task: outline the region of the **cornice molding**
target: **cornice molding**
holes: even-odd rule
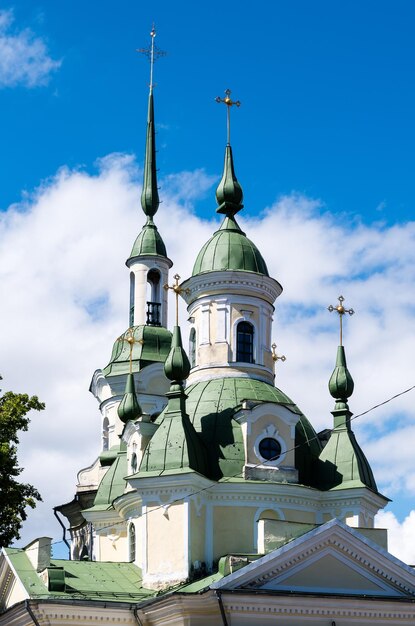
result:
[[[242,296],[247,295],[255,296],[267,302],[272,305],[275,301],[282,291],[282,287],[275,279],[263,275],[250,272],[236,271],[214,271],[190,277],[182,283],[183,290],[182,295],[188,305],[202,297],[215,294],[220,295],[238,294]]]

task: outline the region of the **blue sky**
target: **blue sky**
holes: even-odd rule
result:
[[[253,215],[282,194],[295,190],[322,200],[327,209],[352,219],[393,221],[411,219],[415,196],[413,181],[415,133],[413,72],[415,52],[414,27],[415,7],[412,1],[367,0],[346,2],[295,0],[288,2],[225,3],[215,1],[207,3],[158,1],[153,3],[126,1],[46,1],[20,0],[14,8],[15,20],[9,32],[29,28],[45,40],[51,58],[62,62],[59,70],[51,74],[48,87],[3,89],[0,131],[7,152],[2,154],[0,204],[3,209],[63,165],[80,166],[92,171],[96,157],[113,152],[141,152],[143,136],[142,123],[146,105],[144,93],[148,79],[146,62],[134,50],[148,44],[148,32],[154,19],[158,32],[157,44],[169,54],[156,65],[156,102],[159,125],[159,168],[166,173],[201,167],[211,174],[220,172],[225,134],[223,109],[213,101],[228,86],[243,105],[234,113],[232,142],[235,148],[238,174],[243,185],[247,210]],[[213,211],[211,200],[201,198],[196,209],[201,215]]]
[[[155,71],[158,162],[162,204],[156,218],[175,270],[188,277],[197,252],[216,227],[214,191],[221,172],[226,134],[225,107],[213,101],[229,87],[243,105],[232,113],[232,137],[237,175],[244,190],[245,209],[240,215],[241,224],[263,253],[271,273],[285,286],[278,302],[273,337],[288,361],[278,365],[277,384],[295,400],[318,430],[332,426],[332,401],[326,388],[334,363],[339,327],[326,308],[342,293],[357,313],[344,324],[348,361],[356,385],[350,408],[357,414],[413,385],[415,256],[414,185],[415,136],[414,37],[415,5],[410,0],[347,2],[293,0],[270,2],[152,2],[96,0],[0,2],[0,172],[0,273],[2,373],[6,387],[38,394],[48,405],[44,414],[33,417],[29,432],[23,435],[20,452],[26,478],[38,487],[45,499],[25,524],[22,542],[43,534],[61,538],[51,507],[72,498],[77,471],[95,459],[100,445],[99,412],[87,389],[93,372],[107,363],[113,341],[126,329],[128,316],[128,272],[123,264],[144,218],[139,207],[149,73],[148,61],[134,51],[149,44],[152,21],[159,32],[155,43],[169,54],[157,62]],[[372,465],[381,491],[394,500],[392,511],[381,520],[392,528],[394,553],[415,563],[415,471],[413,461],[415,418],[411,393],[353,422],[356,434]],[[15,348],[24,328],[24,351]]]

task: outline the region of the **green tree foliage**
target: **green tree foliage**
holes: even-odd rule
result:
[[[8,546],[14,539],[19,539],[21,526],[27,515],[25,507],[35,508],[37,501],[41,501],[41,497],[37,490],[31,485],[18,482],[17,478],[22,471],[18,464],[17,455],[18,435],[19,431],[27,431],[30,421],[26,414],[31,410],[44,410],[44,404],[40,402],[36,396],[30,397],[26,394],[16,394],[9,391],[0,396],[0,546]]]

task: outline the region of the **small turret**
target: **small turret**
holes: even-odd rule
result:
[[[177,324],[173,329],[172,347],[166,360],[164,369],[167,377],[171,382],[170,391],[166,394],[169,404],[157,420],[158,428],[146,449],[140,468],[139,477],[149,473],[163,474],[169,471],[194,471],[206,476],[207,468],[206,451],[186,412],[186,396],[183,386],[184,380],[188,377],[190,370],[190,364],[186,353],[183,348],[180,328]]]
[[[358,443],[352,430],[350,422],[353,414],[349,411],[348,398],[352,395],[354,388],[354,383],[347,366],[345,351],[342,341],[342,318],[345,313],[355,313],[352,309],[346,310],[343,305],[344,298],[340,295],[338,307],[329,307],[330,311],[338,311],[340,318],[340,343],[338,347],[335,367],[329,381],[329,390],[331,395],[335,400],[335,406],[332,412],[333,418],[333,427],[330,438],[320,455],[319,474],[319,483],[322,489],[333,489],[367,487],[377,493],[377,486],[369,463]]]

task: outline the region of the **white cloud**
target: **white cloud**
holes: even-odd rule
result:
[[[401,524],[392,512],[380,512],[376,518],[376,528],[388,528],[388,551],[398,558],[411,565],[415,565],[415,543],[414,539],[415,533],[415,509],[404,519]]]
[[[33,415],[29,432],[23,434],[20,454],[25,470],[23,477],[38,487],[46,502],[28,517],[23,541],[44,533],[60,537],[60,530],[51,513],[52,506],[68,501],[73,495],[77,471],[94,461],[100,447],[100,423],[98,406],[87,390],[93,371],[108,362],[113,342],[128,325],[128,271],[123,264],[144,221],[139,202],[138,171],[131,156],[118,154],[99,159],[97,175],[62,169],[33,194],[0,215],[0,273],[2,369],[3,387],[35,393],[48,404],[45,412]],[[356,414],[414,383],[412,358],[415,351],[413,292],[415,280],[415,223],[391,226],[340,223],[336,217],[323,212],[318,202],[296,195],[284,198],[255,220],[240,214],[241,225],[262,251],[271,273],[285,288],[277,303],[273,337],[288,361],[278,365],[277,385],[297,402],[316,428],[330,427],[333,403],[326,386],[334,365],[338,334],[338,320],[326,310],[341,292],[357,314],[345,321],[345,338],[349,366],[357,386],[349,404]],[[415,391],[355,421],[354,428],[385,494],[399,499],[399,493],[415,493],[415,471],[411,463],[415,416],[413,409]],[[217,216],[210,221],[198,219],[192,206],[208,189],[213,179],[203,171],[179,173],[161,181],[163,202],[155,218],[177,272],[184,278],[190,275],[197,252],[217,227]],[[187,316],[182,309],[183,325]]]
[[[61,61],[54,60],[49,55],[45,42],[28,28],[19,31],[13,28],[14,19],[13,10],[0,10],[0,87],[11,87],[22,85],[30,88],[48,83],[51,73],[60,67]]]

